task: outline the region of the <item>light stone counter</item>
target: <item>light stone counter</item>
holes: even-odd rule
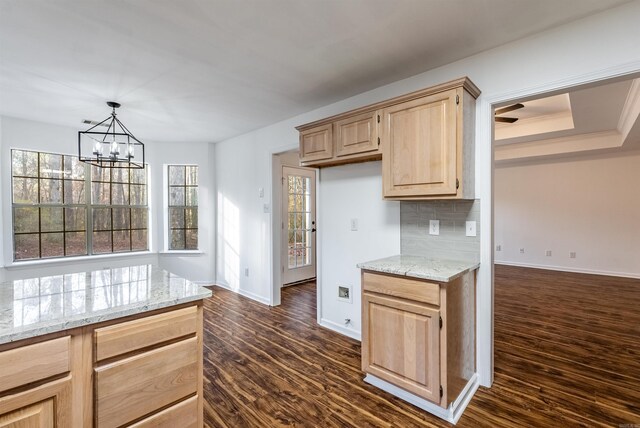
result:
[[[183,278],[149,265],[135,266],[10,281],[0,284],[0,344],[6,343],[110,320],[203,299],[211,296],[211,291]]]
[[[399,255],[390,257],[357,264],[357,267],[361,269],[428,280],[444,283],[449,282],[468,272],[477,269],[480,263],[466,261],[444,260],[420,256],[402,255]]]

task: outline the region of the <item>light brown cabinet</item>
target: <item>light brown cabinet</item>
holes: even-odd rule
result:
[[[202,304],[193,303],[97,324],[0,346],[0,366],[12,369],[0,371],[0,427],[86,427],[113,428],[122,426],[153,427],[173,426],[196,427],[203,425],[203,408],[202,389],[203,385]]]
[[[474,199],[475,151],[474,139],[475,129],[475,100],[481,92],[467,77],[428,88],[298,127],[300,134],[300,162],[302,166],[322,167],[373,160],[382,160],[383,198],[393,200],[458,199]]]
[[[469,272],[449,283],[440,283],[364,270],[362,274],[362,371],[445,408],[456,399],[475,373],[475,272]]]

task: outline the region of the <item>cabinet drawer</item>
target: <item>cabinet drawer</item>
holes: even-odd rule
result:
[[[51,340],[6,351],[0,353],[0,365],[3,369],[0,373],[0,393],[20,386],[68,372],[70,371],[70,336],[60,338]]]
[[[196,428],[198,423],[198,397],[195,396],[190,398],[130,426],[129,428],[172,428],[176,427],[187,428]]]
[[[439,306],[440,302],[440,287],[438,283],[419,280],[375,273],[364,271],[362,275],[362,283],[364,291],[388,295],[421,302]]]
[[[105,327],[96,329],[94,334],[96,347],[95,360],[99,361],[109,358],[185,336],[195,333],[197,328],[197,306],[190,307]]]
[[[152,413],[161,408],[197,392],[198,366],[198,349],[197,338],[194,337],[106,365],[95,369],[95,415],[98,428],[115,428]]]

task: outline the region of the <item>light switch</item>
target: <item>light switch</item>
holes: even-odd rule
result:
[[[259,197],[262,198],[264,197],[264,188],[260,187],[262,188],[259,188]]]
[[[476,221],[466,221],[466,236],[470,237],[474,237],[477,236],[476,229]]]
[[[351,231],[357,231],[358,229],[358,219],[356,218],[352,218],[351,221]]]
[[[429,234],[432,235],[439,235],[439,220],[430,220],[429,225]]]

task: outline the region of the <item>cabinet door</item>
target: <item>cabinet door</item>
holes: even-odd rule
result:
[[[332,124],[328,124],[300,132],[300,162],[309,162],[333,158],[333,139]]]
[[[28,406],[1,416],[0,417],[0,428],[55,428],[54,400],[52,398],[42,402]]]
[[[382,113],[383,179],[384,197],[408,197],[456,195],[457,153],[457,121],[456,89],[388,107]]]
[[[335,122],[336,132],[336,156],[343,156],[374,151],[378,151],[377,122],[377,115],[375,111],[351,117]]]
[[[380,296],[364,292],[363,297],[363,327],[362,356],[363,370],[369,373],[419,396],[436,403],[440,404],[440,350],[439,311],[422,305],[404,300]]]
[[[72,384],[71,375],[42,385],[0,398],[0,428],[42,428],[67,427],[71,426],[71,398]]]

